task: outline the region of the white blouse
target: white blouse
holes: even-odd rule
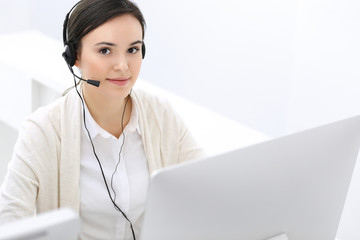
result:
[[[99,126],[92,117],[85,105],[85,121],[95,148],[96,153],[101,163],[111,195],[114,199],[116,193],[116,203],[132,222],[136,237],[138,238],[145,208],[145,204],[149,182],[149,171],[142,141],[140,129],[138,123],[138,111],[133,103],[131,119],[124,130],[124,134],[117,138],[110,134]],[[130,225],[118,210],[116,210],[109,197],[99,165],[94,155],[88,135],[83,122],[82,123],[80,171],[80,212],[81,224],[80,237],[82,240],[121,239],[133,239],[131,231]],[[111,186],[111,177],[114,172],[113,183],[114,193]],[[120,153],[120,162],[115,173],[116,166],[119,160],[119,153]],[[124,139],[124,143],[121,153],[120,150]]]

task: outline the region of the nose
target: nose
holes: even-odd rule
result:
[[[127,58],[126,58],[125,54],[120,54],[118,58],[117,58],[115,63],[114,64],[114,70],[117,71],[125,72],[129,69],[128,64]]]

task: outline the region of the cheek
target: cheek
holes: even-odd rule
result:
[[[103,61],[99,61],[99,59],[93,54],[89,54],[82,56],[84,57],[82,58],[87,60],[83,62],[81,66],[83,68],[81,68],[83,75],[88,77],[89,78],[94,78],[97,76],[102,75],[105,70],[104,64]]]
[[[137,77],[139,74],[141,68],[142,62],[141,60],[138,60],[134,61],[131,65],[131,69],[132,75]]]

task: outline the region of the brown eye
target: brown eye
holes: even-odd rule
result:
[[[129,49],[128,50],[129,53],[134,54],[138,52],[139,50],[139,48],[135,47],[133,47]]]
[[[100,53],[106,55],[110,54],[111,50],[110,52],[110,49],[106,48],[102,48],[104,49],[99,50]]]

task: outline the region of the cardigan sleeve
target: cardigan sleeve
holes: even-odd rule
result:
[[[204,151],[197,142],[194,138],[189,129],[183,121],[184,120],[180,119],[179,138],[179,162],[183,162],[191,160],[199,159],[205,156],[205,152]]]
[[[34,215],[36,206],[36,199],[38,188],[38,181],[32,167],[30,150],[31,148],[29,139],[24,129],[19,131],[19,136],[15,145],[13,155],[8,167],[8,172],[1,187],[0,196],[0,224],[7,223],[24,217]]]
[[[0,224],[5,223],[22,218],[33,215],[40,212],[44,212],[58,207],[58,152],[59,138],[52,123],[49,118],[49,108],[40,108],[25,120],[19,132],[19,136],[15,145],[11,161],[8,166],[8,171],[0,190]]]
[[[168,127],[166,127],[162,133],[166,135],[170,138],[171,135],[176,136],[175,143],[174,141],[174,146],[178,146],[177,153],[178,159],[176,159],[176,163],[180,163],[198,159],[204,157],[205,153],[202,148],[197,142],[186,124],[183,119],[171,105],[167,105],[165,113],[169,121],[169,122],[164,125]]]
[[[142,134],[145,152],[148,160],[150,173],[157,169],[200,158],[205,155],[201,147],[200,147],[192,136],[184,121],[171,105],[169,101],[166,99],[155,96],[141,90],[136,90],[132,96],[134,97],[134,101],[140,113],[139,121]]]

